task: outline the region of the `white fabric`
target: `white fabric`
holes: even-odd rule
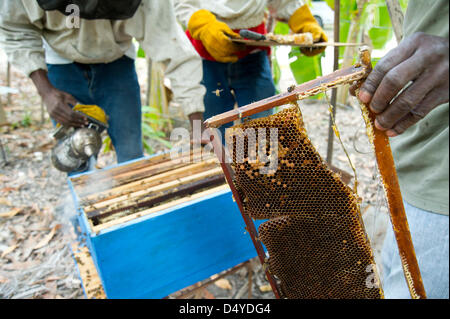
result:
[[[220,21],[224,22],[232,29],[238,29],[249,28],[257,26],[263,22],[265,9],[268,8],[274,15],[276,19],[287,22],[293,13],[304,4],[304,0],[175,0],[175,10],[177,18],[183,24],[187,26],[190,18],[192,14],[201,9],[206,9],[215,15]]]
[[[43,43],[45,54],[45,60],[47,64],[54,64],[58,65],[65,64],[69,64],[74,62],[73,60],[67,59],[61,56],[53,50],[51,46],[43,39]],[[132,59],[136,59],[137,50],[134,44],[123,54]]]
[[[132,39],[136,39],[153,62],[161,62],[166,66],[165,74],[171,81],[175,102],[182,105],[186,114],[204,111],[203,98],[206,89],[200,84],[203,75],[201,59],[195,51],[175,18],[172,0],[158,1],[144,0],[135,14],[131,19],[114,21],[106,20],[88,20],[80,19],[79,27],[68,27],[68,21],[73,23],[73,17],[68,17],[57,11],[43,11],[35,0],[0,0],[0,45],[5,51],[12,64],[27,75],[39,69],[47,70],[43,38],[55,54],[50,53],[49,59],[55,59],[61,63],[65,61],[73,61],[86,64],[111,62],[130,52],[133,46]]]

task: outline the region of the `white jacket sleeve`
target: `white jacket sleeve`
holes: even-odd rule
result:
[[[176,17],[181,24],[185,27],[187,27],[189,20],[193,13],[194,13],[202,8],[201,4],[199,0],[174,0],[174,5]]]
[[[40,13],[37,9],[33,12],[27,12],[21,0],[2,0],[0,3],[0,46],[6,53],[11,64],[28,76],[34,71],[39,69],[48,70],[45,61],[45,56],[42,39],[42,28],[39,20],[31,21],[30,16],[38,17]]]
[[[303,0],[268,0],[268,6],[270,11],[275,13],[275,18],[278,20],[282,21],[287,22],[295,11],[299,8],[305,4]]]
[[[194,49],[175,17],[172,0],[167,0],[163,1],[144,1],[141,9],[137,12],[138,16],[134,20],[136,24],[133,28],[135,33],[134,36],[140,43],[145,52],[153,61],[165,64],[165,76],[171,80],[171,88],[174,94],[174,100],[182,106],[186,115],[198,112],[204,112],[204,104],[203,100],[206,90],[200,83],[203,77],[202,62],[200,57]]]
[[[270,11],[275,13],[275,17],[279,20],[284,21],[288,21],[292,14],[299,8],[304,5],[304,0],[241,0],[241,5],[238,0],[214,0],[217,1],[214,5],[204,0],[175,0],[175,10],[177,18],[184,26],[187,26],[190,18],[195,11],[202,9],[210,9],[214,7],[213,13],[228,19],[250,19],[255,16],[257,12],[257,8],[263,8],[267,5]]]

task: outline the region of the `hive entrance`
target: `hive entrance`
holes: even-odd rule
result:
[[[280,292],[283,297],[292,298],[381,298],[383,294],[382,289],[368,283],[368,277],[374,270],[375,263],[371,247],[363,225],[357,196],[353,192],[326,164],[310,142],[303,124],[301,111],[294,105],[271,116],[250,121],[233,127],[226,132],[226,140],[232,159],[231,167],[234,173],[234,183],[242,201],[245,213],[255,219],[270,219],[259,226],[259,238],[269,251],[268,271],[279,280]],[[252,140],[245,131],[256,132],[256,147],[258,153],[277,158],[278,166],[275,170],[261,171],[269,165],[254,158]],[[272,145],[258,143],[258,134],[265,130],[265,136],[270,136],[270,129],[277,131],[278,142]],[[238,147],[243,143],[243,153]]]

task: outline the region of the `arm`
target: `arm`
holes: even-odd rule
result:
[[[168,1],[144,1],[144,8],[137,13],[140,15],[134,22],[133,30],[138,33],[134,35],[141,44],[146,53],[150,56],[153,61],[160,62],[165,65],[165,76],[170,79],[175,101],[183,106],[186,115],[204,112],[203,97],[204,99],[205,89],[201,82],[203,75],[201,59],[195,51],[182,29],[176,20],[172,5],[172,0]]]
[[[9,60],[13,66],[21,71],[28,77],[34,71],[40,69],[47,70],[42,39],[42,26],[38,23],[32,23],[22,2],[23,1],[5,0],[0,2],[0,45],[7,55]]]
[[[174,2],[175,14],[177,19],[183,26],[183,27],[187,28],[189,21],[189,20],[194,13],[199,10],[202,9],[199,0],[174,0]]]
[[[40,69],[32,72],[30,75],[31,78],[49,113],[52,118],[59,123],[70,126],[79,127],[88,125],[88,120],[84,117],[73,111],[69,105],[75,106],[77,103],[76,99],[71,95],[55,88],[50,82],[47,75],[47,71]]]
[[[191,36],[196,40],[200,40],[208,52],[216,61],[226,63],[231,62],[235,62],[239,59],[234,53],[243,48],[238,45],[233,43],[229,38],[229,36],[239,38],[238,34],[232,31],[230,27],[225,23],[217,20],[216,16],[214,14],[202,7],[199,0],[175,0],[175,13],[178,19],[189,31]]]
[[[50,115],[59,123],[74,126],[82,126],[85,122],[84,118],[72,111],[68,103],[75,105],[76,103],[75,99],[71,96],[54,88],[48,80],[42,38],[42,24],[38,18],[40,16],[40,12],[37,6],[29,5],[28,12],[21,1],[11,0],[0,1],[0,45],[6,53],[11,64],[32,79],[47,108]],[[29,13],[37,18],[32,22],[29,17]]]
[[[314,42],[327,42],[328,38],[325,32],[319,25],[313,16],[307,4],[300,0],[269,0],[269,9],[277,14],[274,16],[279,20],[287,22],[291,30],[295,33],[304,33],[308,32],[312,34]],[[313,56],[321,53],[327,48],[324,47],[320,48],[302,48],[300,49],[302,53],[308,56]]]
[[[385,131],[388,136],[393,137],[400,134],[423,118],[437,106],[449,101],[449,52],[448,39],[423,33],[416,33],[400,43],[398,47],[390,51],[384,58],[379,61],[360,89],[359,97],[362,102],[370,105],[371,110],[377,114],[375,124],[378,129]]]
[[[303,6],[306,3],[302,0],[268,0],[268,6],[269,10],[275,14],[275,18],[280,21],[287,22],[289,21],[290,17],[294,14],[296,10]]]

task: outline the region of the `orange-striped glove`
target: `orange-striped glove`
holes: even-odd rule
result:
[[[315,42],[327,42],[328,38],[323,29],[319,25],[315,19],[307,5],[303,5],[303,6],[296,10],[289,20],[288,24],[291,30],[296,33],[304,33],[308,32],[312,33],[314,43]],[[309,48],[301,48],[302,53],[308,56],[313,56],[322,53],[325,49],[325,47],[322,47],[313,49]]]
[[[208,52],[216,61],[225,63],[230,62],[237,62],[238,58],[234,53],[238,51],[240,47],[232,42],[228,36],[240,38],[239,34],[235,33],[225,23],[218,21],[214,15],[207,10],[203,9],[195,12],[191,17],[188,24],[188,29],[192,37],[197,40],[200,40]]]

